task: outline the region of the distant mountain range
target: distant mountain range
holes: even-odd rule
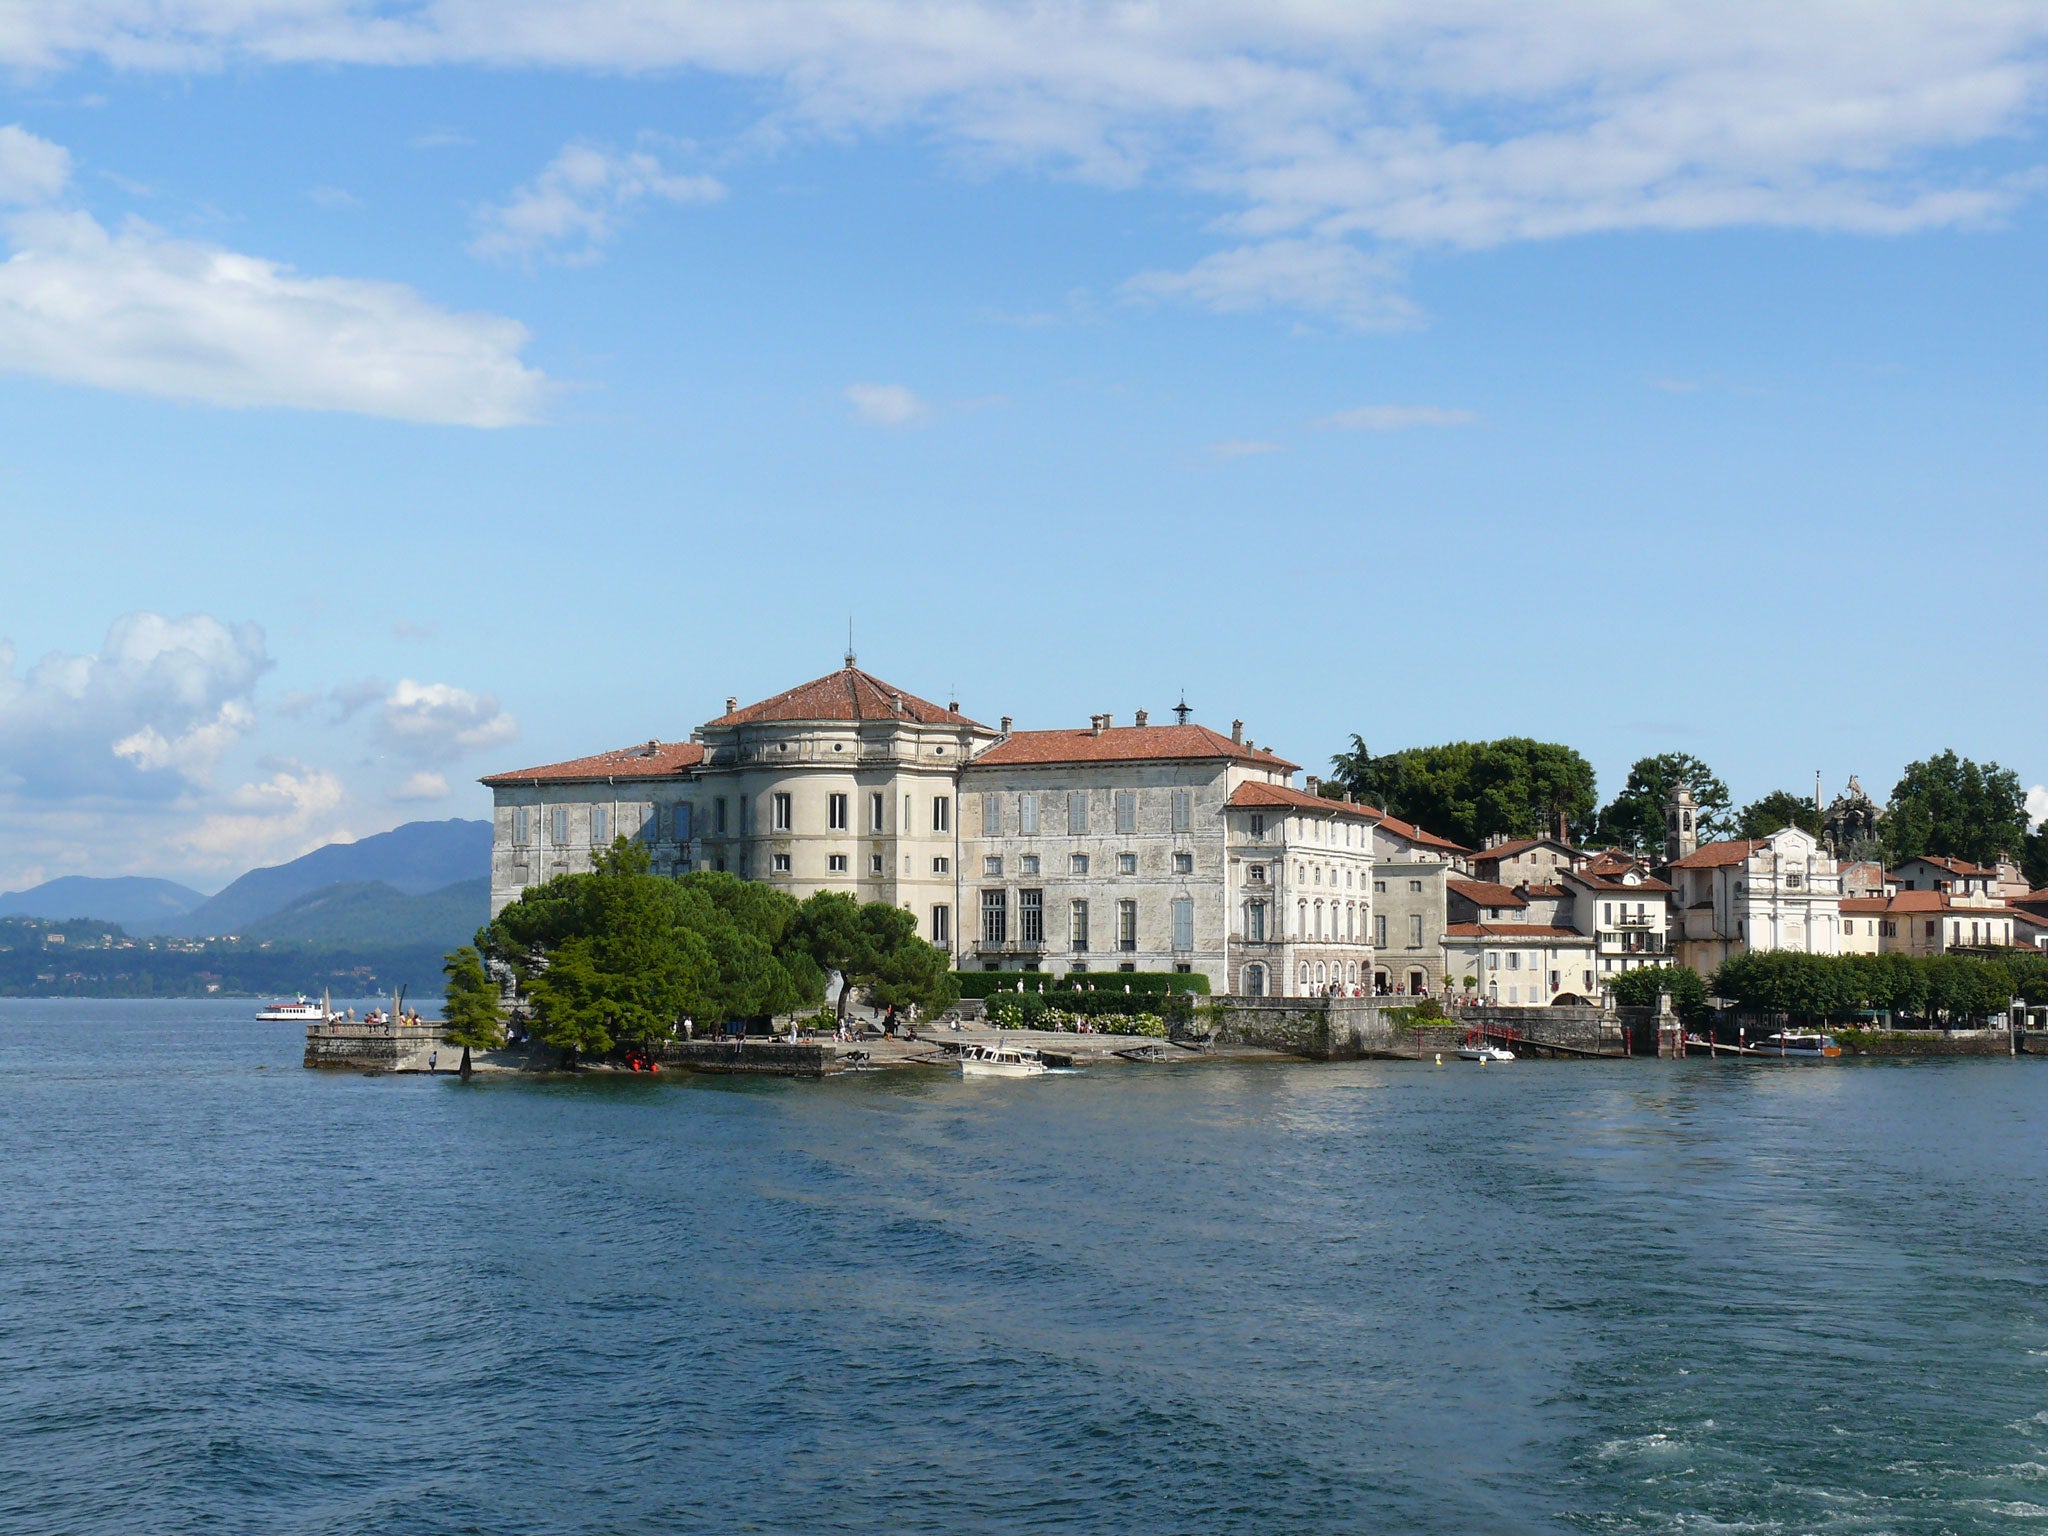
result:
[[[320,947],[370,950],[424,944],[445,952],[469,943],[489,917],[489,878],[482,876],[419,895],[407,894],[382,881],[335,883],[302,896],[280,911],[243,927],[242,938]]]
[[[171,881],[150,878],[65,876],[19,892],[0,894],[0,917],[28,917],[54,921],[92,919],[119,924],[133,933],[160,932],[166,925],[201,906],[207,899],[202,893]]]
[[[412,823],[347,844],[330,844],[287,863],[249,871],[210,898],[174,882],[134,877],[106,878],[68,876],[0,898],[0,915],[55,920],[93,919],[118,924],[131,934],[206,937],[236,935],[317,947],[368,947],[433,944],[451,947],[467,942],[488,916],[488,879],[492,830],[489,821],[454,820]]]
[[[193,910],[164,925],[164,931],[183,936],[202,937],[244,933],[263,920],[281,914],[302,898],[336,885],[380,882],[400,894],[418,896],[466,881],[489,878],[492,831],[490,822],[453,819],[439,822],[414,822],[352,843],[328,845],[287,863],[248,872]],[[345,902],[338,910],[352,910]]]

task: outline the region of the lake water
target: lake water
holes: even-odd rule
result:
[[[0,1529],[9,1532],[728,1532],[2048,1532],[2048,1062],[1391,1064],[1132,1068],[1015,1084],[884,1074],[820,1084],[687,1078],[480,1083],[303,1072],[295,1027],[249,1023],[249,1003],[0,1002]]]

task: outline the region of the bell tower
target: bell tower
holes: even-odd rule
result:
[[[1667,862],[1675,862],[1692,854],[1697,848],[1696,805],[1689,784],[1680,781],[1667,797],[1665,852]]]

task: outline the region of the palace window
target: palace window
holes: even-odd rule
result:
[[[1247,907],[1246,937],[1248,942],[1261,943],[1266,941],[1266,918],[1267,904],[1262,901],[1252,901]]]
[[[1388,925],[1386,915],[1382,914],[1374,919],[1375,926],[1374,930],[1376,947],[1387,948],[1388,938]]]
[[[590,814],[590,822],[591,842],[593,846],[600,846],[609,841],[608,835],[609,821],[607,808],[602,806],[592,806]]]
[[[883,792],[870,792],[870,813],[871,831],[881,834],[885,829],[886,798]]]
[[[569,814],[567,806],[557,806],[552,808],[550,833],[552,843],[558,846],[567,844],[569,836]]]
[[[1266,879],[1265,865],[1255,864],[1248,867],[1248,883],[1263,884]]]
[[[982,940],[988,944],[1001,944],[1007,942],[1007,893],[1000,889],[982,891]]]
[[[1089,856],[1085,854],[1072,854],[1070,858],[1070,874],[1084,876],[1089,873]]]
[[[1192,791],[1188,789],[1176,789],[1172,796],[1172,830],[1177,833],[1189,833],[1192,828]]]
[[[845,831],[849,825],[849,797],[843,793],[833,793],[828,796],[828,830]]]
[[[1423,882],[1418,879],[1411,879],[1409,882],[1409,889],[1411,893],[1421,893],[1423,889]]]
[[[1000,835],[1002,827],[1001,804],[1001,796],[994,793],[984,793],[982,797],[982,835],[991,837]]]
[[[1190,952],[1194,949],[1194,901],[1189,898],[1176,898],[1172,904],[1172,943],[1174,951],[1183,953]]]
[[[529,808],[521,807],[515,809],[513,816],[513,842],[515,846],[529,846],[532,837],[531,814]]]
[[[691,832],[692,807],[688,804],[678,804],[673,808],[672,819],[674,838],[678,843],[685,843],[690,840]]]
[[[1040,860],[1038,855],[1034,854],[1020,855],[1019,868],[1019,874],[1034,876],[1040,874]]]
[[[782,832],[791,830],[793,823],[793,796],[786,792],[776,792],[771,795],[772,830]]]
[[[791,856],[786,853],[776,853],[771,856],[771,868],[773,873],[789,873],[791,869]]]
[[[950,796],[934,796],[933,807],[933,832],[938,833],[946,833],[950,831]]]
[[[950,906],[938,903],[931,908],[931,942],[938,947],[947,947],[950,943]]]
[[[727,802],[725,798],[720,797],[714,800],[714,825],[716,834],[721,837],[727,834]]]
[[[1387,888],[1385,880],[1375,880],[1373,883],[1373,889],[1375,893],[1385,893]]]
[[[1174,871],[1178,874],[1191,874],[1193,870],[1193,854],[1184,852],[1178,852],[1173,855]]]
[[[870,855],[869,866],[871,874],[879,876],[884,873],[884,856],[878,853]]]
[[[1068,808],[1069,832],[1076,835],[1085,834],[1088,830],[1088,794],[1084,791],[1070,791],[1068,795]]]
[[[1120,834],[1131,834],[1136,832],[1137,808],[1137,792],[1133,790],[1117,790],[1114,797],[1115,819],[1115,830]]]
[[[1018,891],[1019,941],[1028,944],[1043,944],[1043,892],[1037,889],[1025,889]]]
[[[1118,901],[1118,949],[1125,952],[1136,952],[1138,945],[1138,903],[1134,900]]]
[[[984,857],[984,874],[988,876],[1000,876],[1003,871],[1003,858],[999,855]]]
[[[1135,853],[1119,853],[1117,857],[1118,873],[1122,875],[1133,875],[1137,873],[1137,857]]]
[[[1420,948],[1423,944],[1423,930],[1424,920],[1422,914],[1411,914],[1409,925],[1409,939],[1408,948]]]
[[[944,875],[950,872],[950,859],[945,856],[935,856],[932,861],[932,873],[936,875]]]
[[[1036,836],[1039,831],[1039,805],[1037,793],[1023,793],[1018,796],[1018,833],[1024,836]]]
[[[828,873],[846,873],[849,869],[848,855],[843,854],[829,854],[828,859]]]
[[[1265,816],[1261,813],[1255,813],[1249,816],[1248,833],[1251,840],[1264,840],[1266,833]]]
[[[1070,903],[1070,946],[1075,953],[1087,953],[1089,949],[1089,902],[1085,900],[1075,900]]]

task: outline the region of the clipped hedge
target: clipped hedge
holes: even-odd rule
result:
[[[1021,979],[1028,995],[1043,987],[1048,997],[1055,991],[1081,991],[1090,983],[1096,988],[1095,996],[1124,995],[1127,985],[1131,996],[1160,996],[1177,993],[1207,996],[1211,991],[1209,978],[1202,973],[1094,971],[1057,976],[1049,972],[1008,971],[990,972],[955,972],[962,998],[987,998],[1000,992],[1014,992]]]
[[[988,1001],[989,1018],[1005,1027],[1053,1027],[1033,1022],[1049,1014],[1096,1019],[1153,1020],[1178,1020],[1184,1023],[1193,1016],[1194,1004],[1190,994],[1089,993],[1063,990],[1044,993],[994,994]]]
[[[1083,1020],[1099,1033],[1125,1034],[1167,1038],[1170,1020],[1159,1011],[1085,1012],[1058,1006],[1036,994],[997,995],[989,1001],[989,1018],[998,1028],[1049,1031],[1076,1031]],[[1194,1010],[1184,994],[1173,997],[1157,997],[1147,1000],[1177,1016],[1185,1024]],[[1118,1002],[1135,1003],[1139,998],[1118,996]],[[1066,999],[1075,994],[1057,994]]]

